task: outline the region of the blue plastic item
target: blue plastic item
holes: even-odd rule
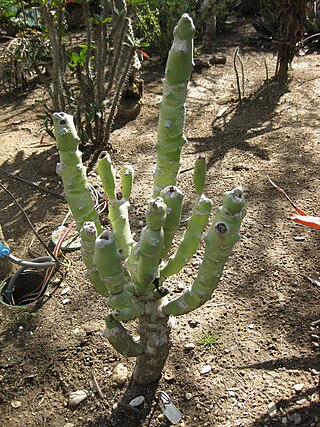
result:
[[[5,246],[0,240],[0,258],[4,258],[8,256],[8,254],[9,256],[11,252],[9,248],[10,247]]]

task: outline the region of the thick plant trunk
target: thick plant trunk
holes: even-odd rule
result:
[[[294,57],[298,50],[298,44],[302,39],[304,22],[307,6],[310,0],[281,0],[279,10],[279,25],[277,41],[278,43],[278,54],[276,75],[280,82],[286,82],[288,77],[288,69]]]
[[[150,384],[160,379],[164,367],[168,356],[171,345],[170,338],[170,334],[171,328],[169,320],[169,316],[166,315],[159,310],[159,306],[157,302],[152,301],[148,304],[147,311],[148,312],[139,318],[138,331],[140,335],[140,342],[146,347],[146,352],[136,358],[136,363],[132,378],[133,384]]]

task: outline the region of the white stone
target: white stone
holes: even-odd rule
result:
[[[300,383],[298,383],[293,386],[293,387],[296,392],[301,392],[304,387],[304,384]]]
[[[195,344],[193,343],[186,343],[184,346],[185,350],[189,350],[189,351],[194,349],[195,348]]]
[[[137,397],[131,400],[129,404],[129,405],[133,407],[137,407],[141,405],[144,401],[145,400],[144,396],[137,396]]]
[[[270,417],[275,417],[277,412],[277,408],[275,403],[274,402],[270,402],[268,405],[268,413]]]
[[[87,398],[87,395],[85,391],[83,390],[76,390],[78,391],[72,392],[69,396],[69,405],[74,406],[75,406],[79,404]]]
[[[111,376],[111,378],[112,382],[116,384],[118,386],[123,386],[125,383],[128,377],[128,370],[126,366],[125,366],[121,363],[119,363],[115,368]]]
[[[70,287],[67,287],[63,289],[60,294],[63,295],[67,294],[70,290]]]
[[[212,368],[210,364],[209,365],[205,365],[201,370],[201,374],[206,374],[210,372]]]
[[[20,407],[21,407],[22,403],[21,402],[17,400],[13,400],[12,402],[11,400],[11,406],[16,409]]]

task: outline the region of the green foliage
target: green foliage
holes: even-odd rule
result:
[[[271,41],[276,34],[278,30],[278,19],[277,14],[266,8],[259,17],[252,21],[252,24],[257,33],[255,37],[261,40],[267,41]]]
[[[253,20],[252,23],[253,26],[256,31],[256,34],[252,38],[263,42],[267,41],[271,42],[272,40],[276,38],[278,31],[278,14],[276,6],[279,4],[278,0],[268,1],[262,2],[264,6],[266,6],[258,17]],[[304,33],[306,37],[320,34],[320,18],[319,14],[315,14],[313,10],[309,9],[306,15],[304,22]],[[310,41],[314,40],[312,37]]]
[[[16,4],[17,6],[17,1],[15,0],[0,0],[0,22],[10,21],[10,19],[14,17],[17,9]]]
[[[7,44],[0,57],[0,81],[4,90],[6,91],[10,91],[17,88],[24,88],[31,79],[36,76],[44,77],[43,76],[47,69],[47,65],[51,58],[49,45],[48,41],[44,38],[42,33],[35,30],[30,29],[21,32]]]
[[[0,21],[4,27],[5,30],[8,25],[13,25],[16,29],[16,31],[22,30],[28,28],[39,28],[41,25],[41,17],[40,8],[38,3],[28,2],[21,0],[0,0]]]
[[[122,0],[114,1],[111,6],[108,1],[103,3],[81,1],[81,20],[85,25],[83,38],[80,44],[73,41],[68,31],[66,3],[59,0],[52,2],[43,0],[42,11],[52,54],[52,66],[50,72],[53,81],[46,82],[52,102],[51,111],[66,111],[74,117],[83,144],[102,147],[107,143],[117,108],[138,44],[132,33],[126,1]]]
[[[150,44],[150,48],[165,60],[172,41],[172,33],[173,29],[181,15],[186,12],[192,17],[196,26],[199,21],[201,12],[200,12],[202,1],[196,0],[171,0],[163,1],[151,0],[147,2],[138,0],[133,0],[135,8],[135,16],[133,20],[133,24],[135,32],[139,38],[142,38]]]
[[[197,337],[197,341],[205,347],[209,349],[212,347],[217,344],[218,340],[219,339],[217,335],[213,334],[209,331],[206,331],[204,335],[199,337]]]
[[[226,19],[229,15],[235,12],[240,8],[241,4],[241,0],[220,0],[222,1],[218,1],[215,5],[214,8],[217,18],[218,21],[222,21]]]

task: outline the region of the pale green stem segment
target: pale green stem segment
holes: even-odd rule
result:
[[[129,330],[124,327],[121,323],[115,320],[112,315],[108,315],[105,320],[106,324],[106,328],[104,332],[103,331],[103,336],[107,338],[111,345],[121,354],[127,357],[136,357],[144,353],[145,349],[143,345],[138,342],[134,340]]]
[[[86,173],[86,169],[82,162],[82,153],[78,150],[79,139],[74,124],[72,116],[62,112],[52,114],[54,126],[54,132],[60,156],[60,164],[58,167],[58,172],[60,175],[63,183],[66,199],[73,216],[75,220],[78,231],[80,231],[85,221],[93,221],[99,234],[102,229],[91,195],[87,182]]]
[[[113,310],[112,314],[115,319],[121,321],[128,321],[134,319],[143,313],[144,309],[144,302],[134,301],[131,290],[126,284],[126,273],[122,265],[121,257],[118,252],[114,236],[112,232],[108,230],[102,233],[96,240],[93,262],[99,272],[101,279],[109,292],[108,302],[108,306]]]
[[[174,40],[170,51],[168,57],[165,74],[163,96],[162,100],[159,104],[159,115],[158,134],[156,147],[157,155],[156,168],[154,174],[154,188],[153,193],[154,197],[158,196],[165,187],[176,184],[178,174],[180,166],[180,161],[181,149],[185,142],[183,133],[185,118],[185,104],[188,82],[191,75],[193,64],[193,37],[195,30],[192,20],[187,14],[183,14],[174,30]]]
[[[133,182],[134,176],[134,170],[132,166],[130,165],[124,165],[122,168],[122,197],[127,200],[130,199],[131,195]]]
[[[160,269],[160,274],[163,279],[179,272],[188,262],[192,258],[196,251],[205,228],[207,226],[212,206],[212,201],[202,194],[198,199],[194,207],[185,232],[181,241],[174,254],[169,257],[167,262],[163,264]]]
[[[100,276],[96,266],[93,262],[94,251],[95,247],[95,243],[97,235],[97,231],[94,222],[85,222],[81,230],[81,250],[82,258],[87,268],[86,276],[96,288],[97,292],[104,296],[108,296],[109,293],[105,285]]]
[[[149,202],[146,217],[146,221],[147,225],[143,229],[141,233],[139,245],[136,249],[136,254],[130,260],[131,268],[135,262],[136,268],[136,275],[137,279],[136,286],[136,294],[140,296],[142,295],[147,296],[155,290],[151,285],[154,280],[158,275],[160,259],[160,254],[163,250],[164,244],[164,239],[163,226],[166,216],[166,206],[161,197],[157,197]],[[137,256],[137,260],[133,258]]]
[[[130,255],[131,247],[134,241],[132,237],[129,220],[128,209],[130,205],[127,197],[123,197],[119,201],[116,196],[115,183],[116,174],[111,161],[110,155],[106,152],[102,152],[97,163],[97,169],[106,194],[109,199],[109,213],[108,215],[111,222],[113,231],[118,248],[124,260]],[[127,166],[125,170],[129,173],[124,177],[126,172],[123,173],[123,180],[125,195],[130,197],[133,175],[133,169]]]
[[[110,155],[106,151],[102,151],[98,159],[97,166],[97,170],[104,188],[105,193],[110,201],[116,199],[116,191],[115,187],[116,177],[116,172],[113,166]]]
[[[192,286],[179,297],[162,306],[162,311],[168,315],[181,315],[189,312],[201,306],[212,297],[212,294],[219,282],[225,264],[231,252],[234,245],[240,238],[239,230],[244,214],[244,197],[241,188],[237,188],[224,194],[223,206],[218,209],[214,220],[205,238],[205,253],[196,278]]]
[[[198,196],[201,196],[204,192],[206,177],[206,161],[204,157],[199,157],[196,161],[195,163],[193,179],[195,191]]]
[[[183,197],[183,193],[175,186],[169,186],[164,189],[160,194],[163,200],[167,207],[166,214],[166,218],[163,226],[164,236],[164,248],[161,254],[159,255],[162,260],[168,253],[170,249],[174,236],[178,229],[180,224]]]

